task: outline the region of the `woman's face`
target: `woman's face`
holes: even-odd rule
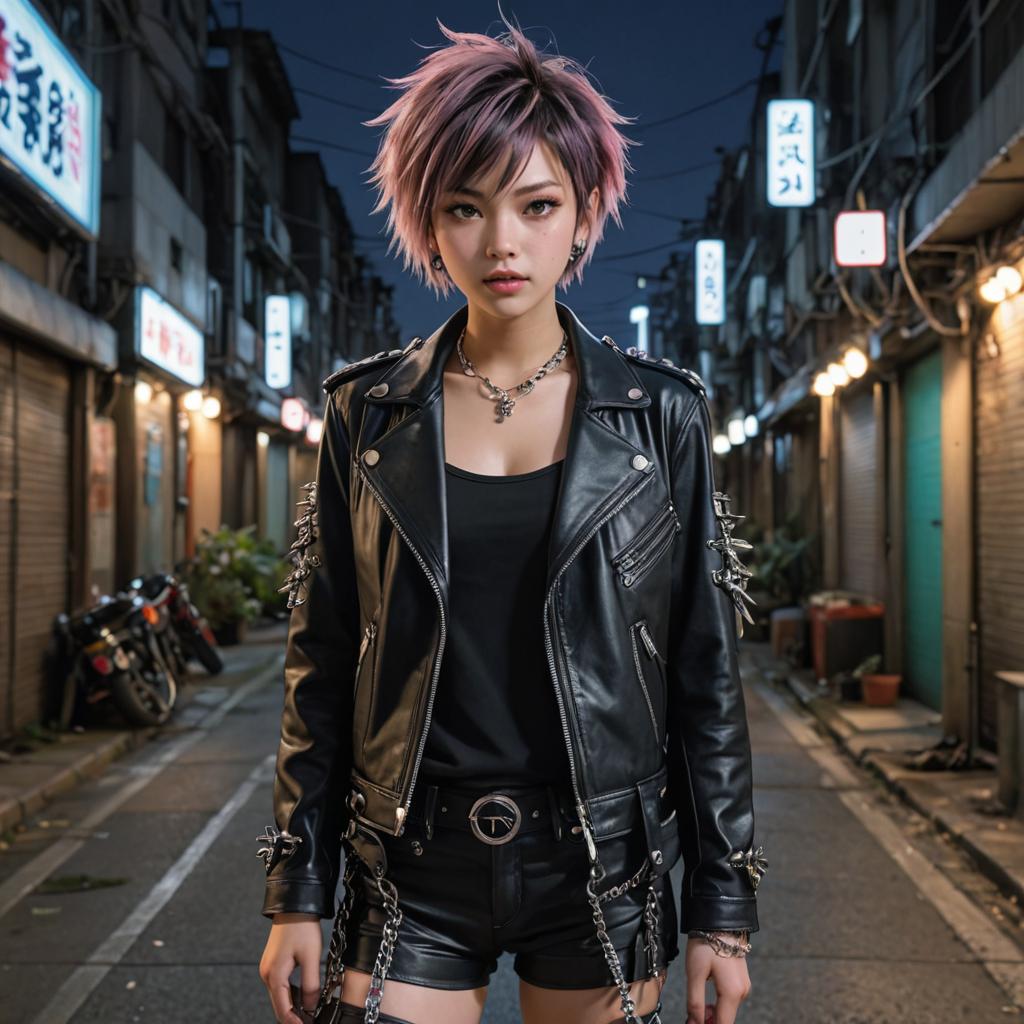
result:
[[[496,165],[486,176],[463,184],[464,190],[442,194],[432,216],[433,243],[441,255],[449,276],[470,303],[480,306],[496,317],[518,317],[551,295],[568,265],[571,245],[586,238],[588,229],[585,223],[576,233],[576,198],[559,159],[545,143],[537,143],[519,178],[509,184],[502,196],[493,196],[502,167]],[[504,292],[487,286],[484,280],[498,270],[512,270],[527,279],[516,290]],[[599,193],[596,187],[590,198],[591,215],[596,206]]]

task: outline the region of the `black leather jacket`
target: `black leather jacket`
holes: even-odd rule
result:
[[[755,890],[766,863],[754,845],[751,756],[736,644],[747,572],[737,558],[727,497],[714,492],[710,413],[698,376],[593,335],[564,303],[555,303],[578,368],[577,391],[549,552],[548,589],[542,612],[546,650],[571,770],[571,780],[591,855],[605,838],[643,828],[650,859],[660,875],[684,854],[680,929],[758,929]],[[333,916],[342,834],[352,813],[360,826],[399,834],[417,781],[448,625],[448,559],[444,472],[442,372],[468,314],[464,305],[428,338],[351,364],[329,377],[316,481],[309,485],[293,553],[283,715],[274,794],[275,828],[268,832],[265,916],[287,911]]]

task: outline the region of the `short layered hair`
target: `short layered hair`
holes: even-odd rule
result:
[[[623,136],[618,127],[636,120],[617,114],[589,80],[586,69],[571,58],[543,53],[517,28],[501,17],[508,31],[496,37],[451,31],[437,18],[440,30],[451,42],[424,57],[415,71],[404,77],[384,79],[403,94],[376,118],[362,123],[368,127],[387,125],[369,172],[379,195],[373,214],[390,205],[387,228],[391,235],[387,254],[397,245],[403,257],[403,266],[444,298],[452,288],[451,278],[431,266],[428,236],[432,214],[442,195],[459,188],[506,156],[499,193],[518,177],[538,142],[549,145],[564,166],[576,199],[577,228],[585,221],[589,195],[595,187],[600,191],[584,255],[568,267],[558,283],[564,289],[581,276],[601,238],[609,214],[621,228],[619,205],[627,200],[628,146],[640,144]]]

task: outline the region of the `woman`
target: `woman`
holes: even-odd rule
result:
[[[625,124],[569,59],[541,55],[516,27],[499,38],[453,32],[438,23],[450,42],[396,84],[404,94],[370,125],[390,124],[372,169],[405,263],[442,295],[457,286],[467,303],[431,335],[345,367],[330,377],[316,481],[307,485],[288,587],[291,608],[273,826],[262,839],[268,875],[263,913],[273,921],[260,969],[278,1020],[478,1023],[498,954],[513,952],[525,1024],[659,1021],[660,991],[685,931],[689,1019],[731,1024],[750,987],[744,956],[757,925],[755,889],[766,864],[754,845],[750,753],[736,642],[747,572],[736,557],[727,497],[713,490],[709,411],[699,377],[593,335],[554,294],[578,278],[625,193]],[[346,875],[322,988],[320,917],[332,917],[343,844]],[[668,872],[682,851],[685,870],[678,916]],[[717,989],[717,1019],[703,998],[708,978]],[[288,986],[297,964],[302,986]]]

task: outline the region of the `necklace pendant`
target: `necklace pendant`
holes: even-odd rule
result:
[[[500,415],[504,418],[511,416],[515,404],[515,400],[510,398],[507,394],[504,394],[501,399],[499,407]]]

